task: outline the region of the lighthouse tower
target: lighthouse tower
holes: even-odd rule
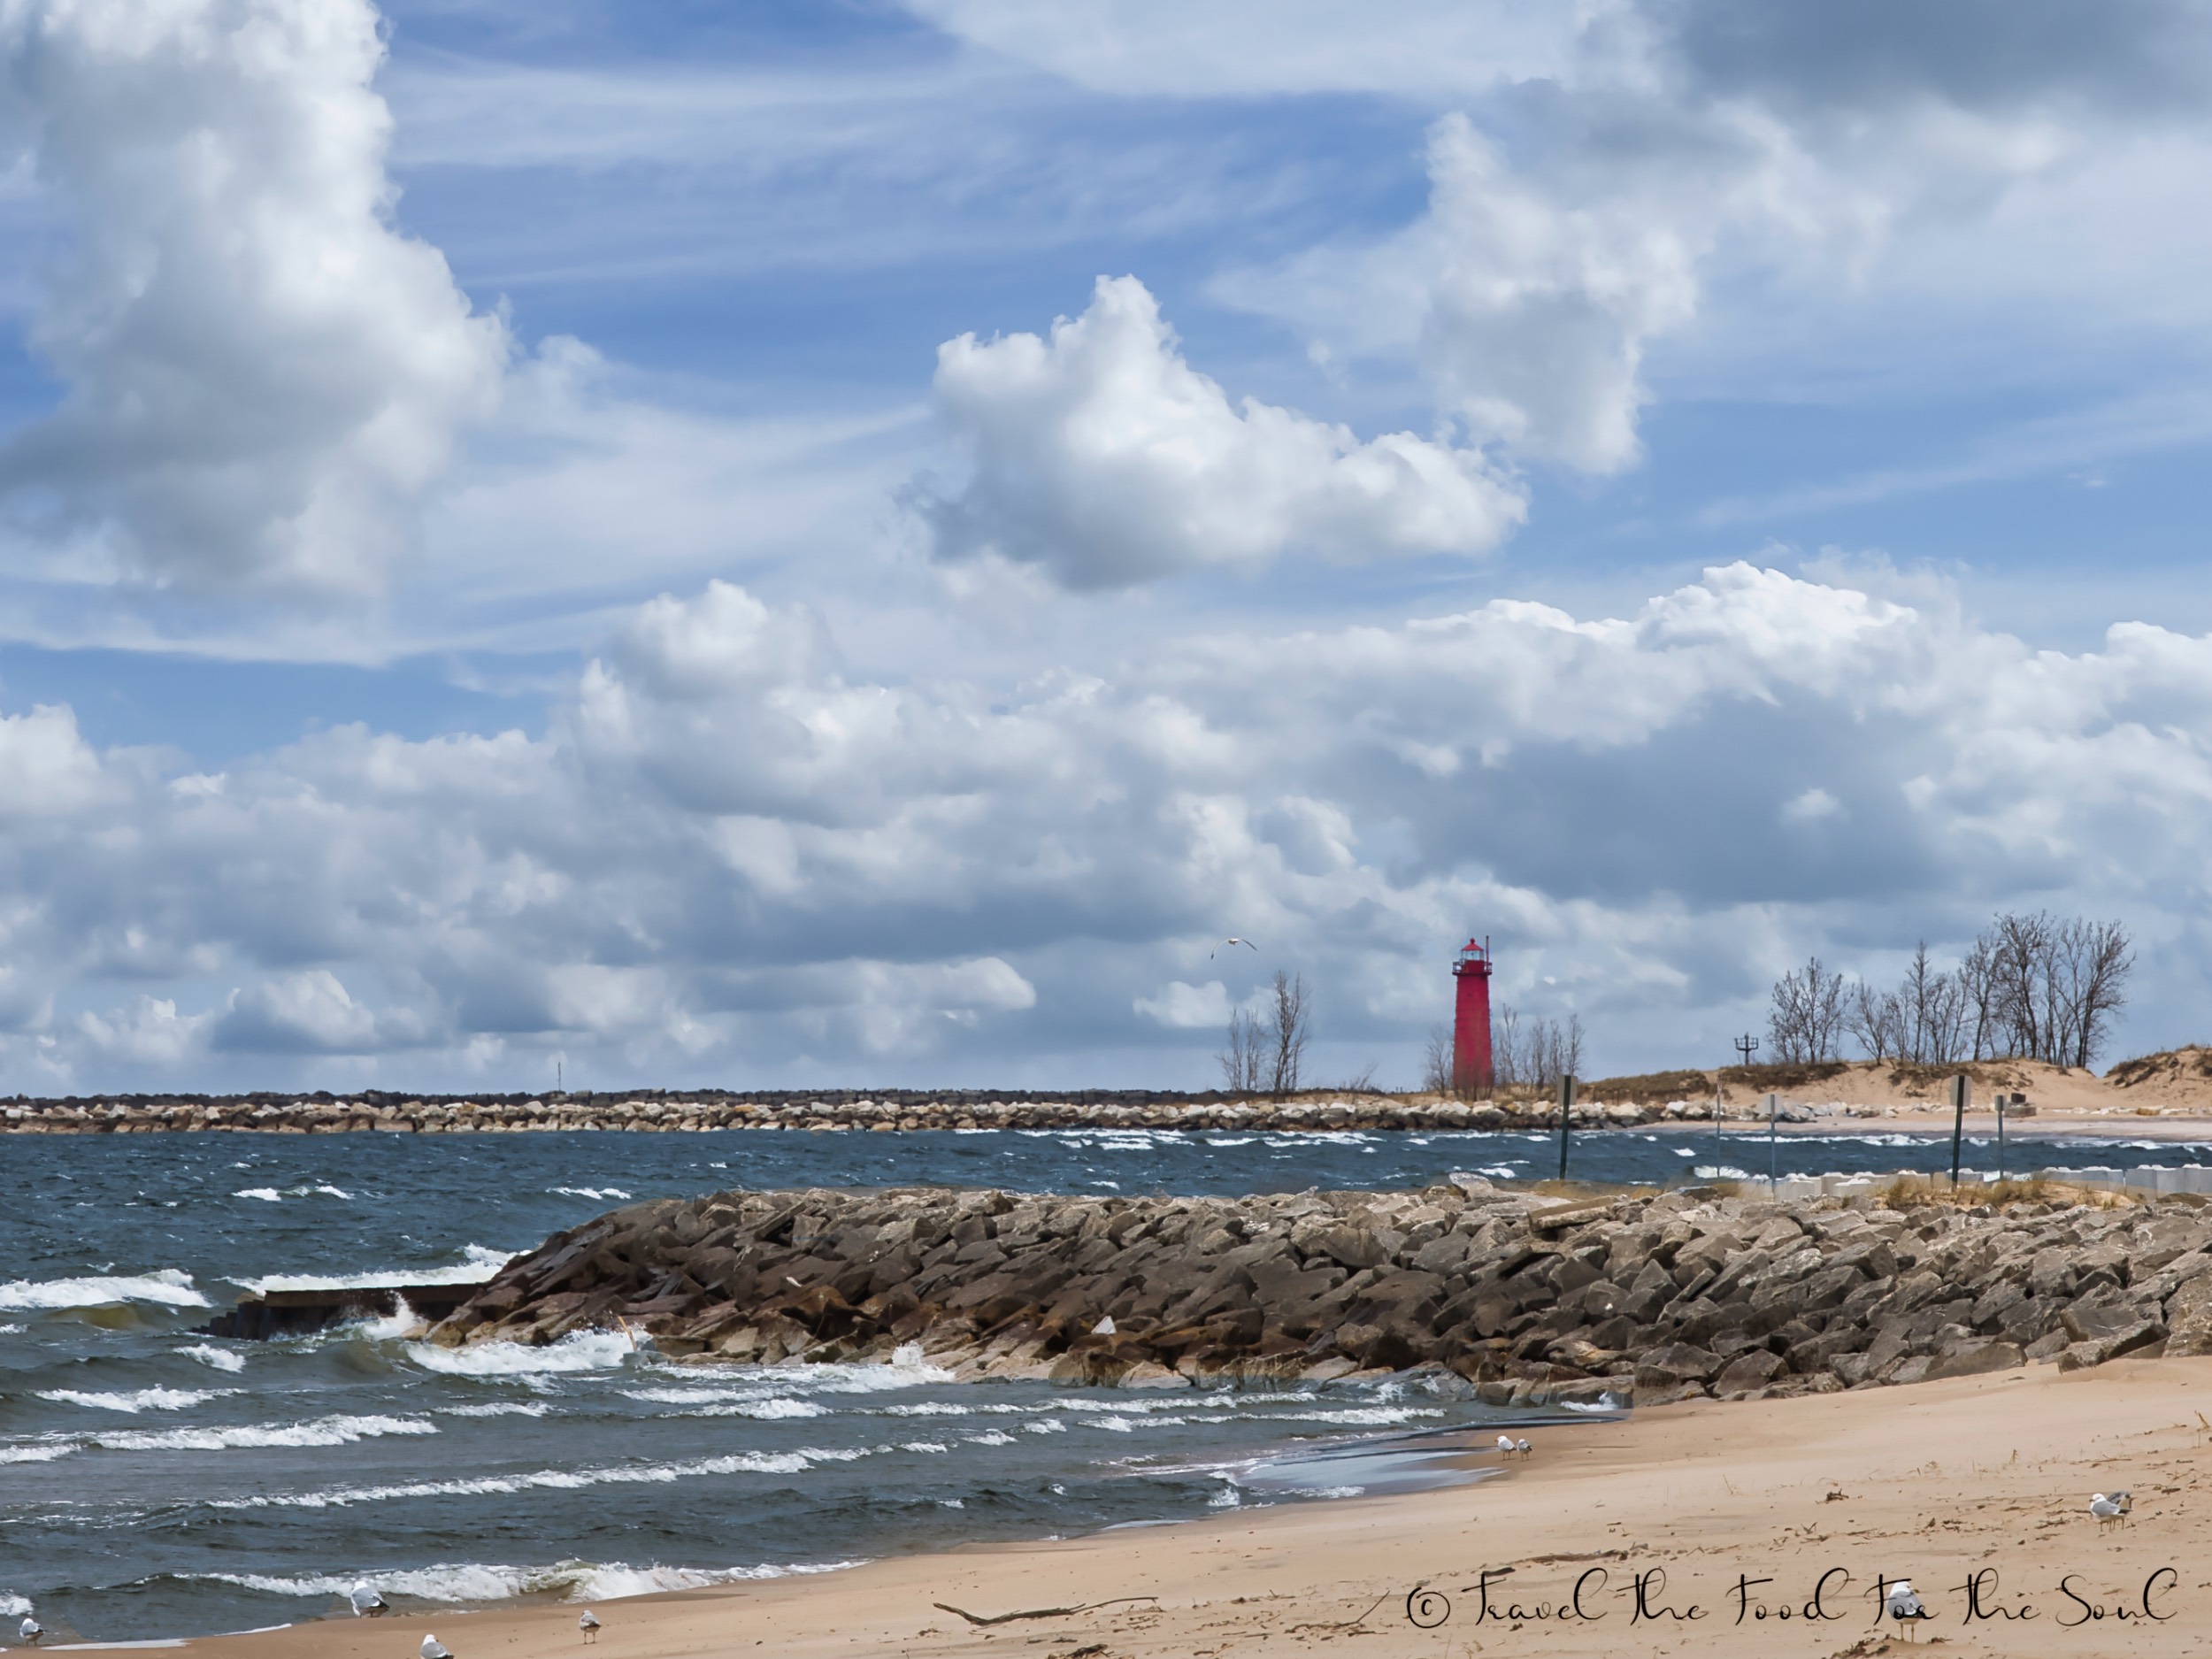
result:
[[[1492,963],[1487,939],[1479,943],[1471,938],[1456,957],[1453,971],[1456,986],[1453,1079],[1455,1091],[1463,1094],[1486,1094],[1494,1085],[1494,1073],[1489,994]]]

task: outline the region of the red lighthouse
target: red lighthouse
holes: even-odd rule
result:
[[[1471,938],[1456,957],[1453,971],[1456,984],[1453,1082],[1456,1092],[1476,1095],[1490,1091],[1494,1079],[1489,989],[1492,964],[1487,939],[1479,944]]]

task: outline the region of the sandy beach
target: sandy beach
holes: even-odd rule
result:
[[[2016,1655],[2200,1654],[2212,1638],[2212,1584],[2202,1564],[2212,1363],[2155,1359],[2061,1376],[2053,1367],[1826,1396],[1668,1407],[1545,1432],[1531,1458],[1469,1488],[1223,1513],[1204,1522],[882,1561],[833,1575],[602,1604],[606,1659],[672,1659],[735,1652],[931,1658],[1030,1653],[1138,1659],[1323,1651],[1417,1655],[1858,1655],[1904,1645],[1893,1624],[1875,1625],[1871,1592],[1878,1578],[1909,1577],[1934,1616],[1917,1634],[1955,1653]],[[407,1659],[430,1628],[462,1659],[580,1651],[574,1606],[534,1604],[422,1619],[341,1620],[190,1643],[206,1659]],[[2092,1491],[2132,1490],[2131,1523],[2101,1531],[2086,1509]],[[938,1603],[984,1616],[1107,1602],[1090,1610],[978,1626]]]

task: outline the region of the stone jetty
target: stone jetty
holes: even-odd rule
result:
[[[1419,1193],[1316,1192],[1236,1199],[1051,1196],[933,1188],[726,1193],[630,1206],[562,1233],[506,1267],[428,1333],[449,1346],[501,1340],[545,1344],[584,1327],[627,1327],[677,1357],[756,1363],[923,1358],[959,1376],[1157,1386],[1286,1379],[1319,1380],[1425,1369],[1504,1404],[1827,1392],[1996,1371],[2049,1358],[2068,1370],[2124,1355],[2212,1353],[2212,1207],[2195,1198],[2016,1202],[2002,1208],[1914,1202],[1915,1192],[1776,1203],[1708,1187],[1559,1202],[1457,1176]]]
[[[835,1131],[1100,1127],[1171,1130],[1495,1130],[1556,1126],[1556,1108],[1548,1102],[1462,1102],[1377,1094],[1312,1094],[1280,1101],[1208,1093],[1091,1090],[1058,1094],[972,1091],[833,1091],[736,1094],[656,1090],[633,1093],[424,1097],[382,1094],[357,1096],[114,1096],[88,1099],[0,1099],[0,1133],[79,1134],[222,1131],[293,1133],[577,1131],[668,1133],[738,1129]],[[1578,1127],[1623,1127],[1710,1114],[1705,1102],[1588,1103],[1572,1109]]]

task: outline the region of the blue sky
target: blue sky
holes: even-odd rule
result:
[[[1581,1014],[1601,1071],[1714,1062],[1804,955],[1886,979],[1920,937],[1947,956],[2003,906],[2127,919],[2143,955],[2116,1056],[2201,1036],[2212,600],[2202,570],[2212,25],[2193,5],[1870,7],[1839,31],[1733,0],[1596,0],[1584,6],[933,0],[808,6],[165,0],[155,6],[25,4],[4,25],[7,352],[0,378],[0,1088],[544,1086],[557,1059],[577,1082],[1208,1084],[1220,1024],[1278,966],[1315,983],[1325,1072],[1410,1082],[1467,931],[1497,941],[1502,995],[1534,1015]],[[1207,955],[1230,932],[1265,947],[1232,969]]]

